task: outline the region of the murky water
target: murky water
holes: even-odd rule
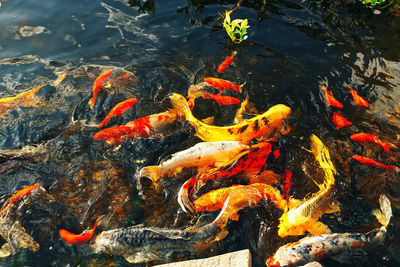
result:
[[[136,171],[143,166],[154,165],[171,154],[187,148],[199,142],[187,124],[169,137],[124,142],[118,150],[91,137],[98,131],[97,125],[118,102],[134,96],[139,102],[119,119],[113,118],[109,126],[116,126],[144,116],[164,111],[170,107],[166,98],[169,93],[176,92],[185,95],[189,86],[203,81],[206,76],[222,77],[238,84],[246,82],[244,90],[260,113],[279,103],[289,105],[293,111],[291,121],[292,132],[279,141],[284,158],[273,166],[277,170],[290,169],[293,174],[292,196],[300,198],[318,189],[304,171],[304,163],[313,159],[301,146],[309,147],[308,138],[311,133],[318,135],[328,147],[338,172],[337,181],[338,200],[342,205],[342,212],[322,219],[335,232],[367,232],[379,225],[369,211],[377,207],[378,196],[383,193],[389,197],[394,208],[393,232],[398,233],[400,200],[400,175],[377,168],[366,168],[350,158],[356,153],[399,167],[400,152],[390,155],[373,146],[364,147],[352,141],[349,135],[359,132],[367,132],[398,145],[400,118],[400,17],[391,15],[385,10],[379,15],[359,4],[349,4],[343,7],[330,4],[330,9],[322,9],[318,4],[296,1],[276,1],[263,5],[261,1],[246,1],[233,14],[233,18],[249,18],[248,40],[238,45],[230,43],[218,15],[235,5],[235,1],[211,1],[206,6],[199,1],[154,1],[149,1],[144,11],[126,1],[81,1],[77,2],[8,0],[0,10],[0,98],[11,97],[41,85],[34,103],[15,105],[0,116],[0,147],[3,155],[0,159],[1,198],[3,202],[24,185],[40,183],[53,198],[47,203],[32,203],[24,215],[19,215],[22,226],[41,246],[37,253],[25,250],[1,260],[3,266],[81,266],[128,265],[121,256],[94,255],[88,246],[67,246],[57,232],[62,228],[78,233],[93,226],[95,218],[106,213],[111,217],[106,229],[142,224],[152,226],[180,229],[194,224],[197,220],[183,213],[175,199],[183,180],[166,181],[160,192],[145,191],[137,186]],[[241,214],[240,220],[229,225],[229,235],[200,255],[207,256],[250,247],[256,267],[279,246],[298,238],[279,239],[276,234],[279,212],[261,206]],[[206,100],[197,111],[197,117],[204,118],[213,115],[218,125],[230,124],[238,106],[221,107]],[[338,110],[328,106],[319,85],[328,81],[331,93],[345,105],[340,112],[354,124],[337,130],[332,122],[332,114]],[[93,80],[103,71],[112,68],[114,72],[112,87],[100,93],[93,112],[87,103],[91,97]],[[384,251],[370,257],[369,266],[398,266],[400,260],[394,252],[399,250],[399,244],[391,241]],[[233,65],[224,74],[218,74],[215,67],[234,50],[238,52]],[[369,109],[355,105],[345,83],[349,84],[370,103]],[[59,84],[53,84],[61,72],[68,76]],[[117,80],[122,74],[129,74],[132,80]],[[202,217],[205,221],[216,214]],[[327,266],[338,263],[326,261]],[[28,154],[26,146],[33,146]]]

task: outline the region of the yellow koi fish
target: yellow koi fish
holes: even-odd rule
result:
[[[282,104],[276,105],[270,108],[269,110],[262,114],[235,125],[229,126],[214,126],[205,124],[194,117],[189,107],[187,100],[181,95],[176,93],[170,94],[170,99],[174,108],[184,113],[187,121],[195,128],[197,137],[205,141],[241,141],[247,143],[255,138],[262,137],[268,138],[277,133],[286,134],[289,130],[286,121],[291,112],[290,108]]]
[[[46,84],[40,86],[12,97],[0,99],[0,118],[5,117],[3,116],[7,115],[8,111],[13,109],[17,107],[18,106],[22,106],[27,107],[34,106],[38,103],[36,103],[37,99],[34,94],[41,88],[45,86]]]
[[[325,180],[323,184],[317,184],[320,190],[305,200],[301,200],[289,199],[289,209],[285,211],[280,220],[278,235],[283,238],[287,236],[302,235],[307,231],[313,235],[317,235],[331,233],[330,229],[324,224],[318,221],[320,217],[326,213],[331,213],[340,211],[339,206],[333,203],[334,199],[334,182],[335,184],[334,174],[336,171],[330,159],[329,152],[319,138],[312,134],[311,139],[311,151],[315,157],[320,166],[324,170],[325,176]]]

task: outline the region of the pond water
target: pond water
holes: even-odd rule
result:
[[[67,246],[57,232],[61,227],[77,234],[93,226],[96,217],[108,213],[109,221],[106,227],[98,231],[137,225],[181,229],[195,224],[197,218],[183,213],[175,199],[183,180],[166,181],[161,192],[142,192],[137,182],[137,170],[142,167],[157,164],[171,154],[190,147],[200,141],[189,126],[184,124],[173,134],[164,138],[130,140],[117,147],[93,139],[98,124],[116,104],[130,97],[137,97],[138,103],[120,118],[114,118],[109,126],[116,126],[144,116],[164,111],[170,107],[166,96],[174,91],[185,96],[190,85],[200,83],[207,76],[219,77],[244,85],[242,94],[231,94],[244,100],[246,95],[260,113],[277,104],[285,104],[293,109],[290,121],[291,132],[278,141],[284,156],[275,169],[288,168],[293,174],[291,194],[298,199],[318,190],[306,171],[312,158],[302,147],[309,147],[309,136],[314,132],[329,149],[333,163],[338,171],[336,179],[337,195],[343,211],[321,218],[335,232],[367,232],[380,226],[370,211],[378,207],[379,194],[386,194],[391,201],[394,214],[391,224],[394,237],[381,251],[369,256],[368,266],[396,266],[400,265],[399,245],[400,178],[398,173],[363,166],[351,158],[356,153],[399,167],[400,152],[389,154],[374,146],[365,147],[351,140],[349,135],[365,131],[400,146],[400,17],[389,13],[386,8],[377,13],[359,3],[337,4],[332,2],[270,1],[245,1],[231,14],[232,18],[249,19],[248,40],[238,44],[232,43],[223,28],[220,15],[235,5],[236,1],[149,1],[143,7],[143,1],[32,1],[11,0],[1,3],[0,14],[0,98],[12,97],[44,84],[37,92],[38,100],[34,103],[20,103],[1,112],[0,137],[1,160],[0,167],[0,199],[3,204],[21,186],[39,183],[52,197],[52,201],[33,203],[25,210],[16,214],[24,228],[41,245],[38,252],[23,250],[1,259],[1,266],[121,266],[129,265],[122,256],[95,255],[88,246]],[[250,247],[254,266],[260,266],[279,246],[299,238],[280,239],[275,232],[280,214],[262,205],[241,214],[240,220],[229,225],[229,235],[202,253],[203,257]],[[203,118],[213,115],[217,125],[230,125],[238,105],[220,107],[211,101],[200,101],[196,116]],[[332,116],[338,109],[327,105],[324,94],[319,85],[326,82],[331,93],[345,106],[339,112],[354,124],[338,129],[332,124]],[[92,96],[92,85],[97,76],[106,69],[113,69],[114,85],[101,93],[92,111],[87,103]],[[234,63],[224,73],[217,73],[216,67],[234,51],[238,51]],[[355,105],[346,83],[370,103],[369,109]],[[209,221],[217,213],[207,213],[200,218]],[[53,83],[63,73],[67,77],[59,84]],[[327,260],[325,266],[338,265],[334,260]],[[133,79],[117,80],[126,73]]]

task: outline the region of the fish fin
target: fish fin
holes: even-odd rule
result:
[[[381,195],[379,199],[380,207],[380,209],[376,209],[372,212],[373,214],[383,226],[387,226],[392,216],[392,212],[390,200],[388,199],[386,195]]]
[[[143,167],[139,172],[139,177],[145,177],[149,179],[154,183],[158,182],[160,178],[159,167],[158,165],[154,165],[156,166],[151,166]]]
[[[382,144],[382,148],[383,148],[385,152],[390,154],[392,153],[391,149],[397,150],[398,148],[397,146],[389,142],[384,143]]]
[[[340,212],[341,210],[338,202],[335,202],[331,203],[331,204],[325,212],[325,213],[329,214],[330,213]]]
[[[329,234],[331,233],[331,231],[328,226],[321,222],[317,221],[315,222],[310,222],[311,227],[307,228],[307,230],[310,234],[314,235]]]
[[[242,93],[243,89],[243,88],[246,84],[246,82],[245,82],[239,86],[239,88],[238,92],[241,93]]]
[[[288,202],[288,206],[290,210],[291,209],[294,208],[298,206],[305,201],[298,199],[290,198]]]
[[[109,221],[110,217],[105,214],[102,214],[104,215],[99,216],[96,221],[96,223],[95,221],[96,227],[101,226],[107,225]]]
[[[4,258],[7,257],[12,254],[11,247],[9,243],[5,243],[5,245],[4,243],[0,250],[0,258]]]
[[[178,193],[178,202],[180,206],[183,211],[190,214],[195,212],[195,209],[192,202],[190,201],[188,189],[184,188],[187,187],[184,185],[186,184],[182,185]]]
[[[214,122],[215,117],[213,116],[209,116],[211,117],[208,117],[202,120],[202,122],[203,122],[209,125],[212,125]]]
[[[91,109],[93,110],[94,105],[95,103],[95,99],[91,98],[88,103]]]

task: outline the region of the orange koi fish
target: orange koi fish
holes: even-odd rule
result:
[[[397,146],[389,142],[384,143],[377,137],[371,134],[365,133],[360,133],[356,134],[352,134],[351,137],[352,140],[361,143],[374,143],[382,147],[384,151],[388,153],[392,153],[390,149],[397,149]]]
[[[97,133],[93,136],[93,139],[98,140],[103,140],[110,144],[114,144],[119,142],[123,142],[122,136],[123,137],[128,136],[128,134],[135,130],[131,127],[123,125],[122,125],[121,126],[117,126],[108,128],[101,131]]]
[[[346,85],[350,88],[350,92],[354,100],[357,105],[365,107],[369,107],[369,104],[365,99],[358,95],[359,94],[355,91],[353,89],[350,85]]]
[[[209,192],[203,195],[197,199],[193,202],[196,212],[211,211],[221,210],[225,202],[231,192],[240,190],[243,188],[252,188],[256,189],[259,193],[260,199],[265,198],[275,203],[276,207],[283,210],[287,207],[287,203],[285,199],[281,196],[280,192],[270,185],[262,183],[256,183],[249,185],[234,185],[230,187],[220,188]]]
[[[333,115],[332,120],[333,118],[333,122],[338,129],[339,129],[346,126],[352,125],[352,122],[349,121],[338,112],[335,112]]]
[[[371,166],[383,168],[388,172],[389,172],[393,170],[397,172],[399,171],[398,167],[397,167],[393,165],[386,165],[374,160],[370,158],[359,155],[353,155],[352,158],[357,161],[361,163],[361,164],[365,164]]]
[[[237,98],[229,96],[219,95],[215,95],[206,93],[203,96],[206,100],[207,98],[212,99],[218,103],[218,104],[223,105],[229,105],[236,104],[240,103],[240,100]]]
[[[233,56],[227,57],[226,57],[224,61],[218,66],[217,72],[220,73],[224,71],[228,66],[232,64],[234,58],[237,53],[235,50],[232,55]]]
[[[102,128],[105,124],[109,123],[111,117],[117,116],[121,117],[123,113],[130,109],[137,101],[137,99],[135,98],[131,98],[129,99],[124,101],[116,105],[109,113],[106,117],[98,126],[100,128]]]
[[[205,77],[204,80],[206,82],[214,87],[220,91],[223,91],[225,88],[231,91],[236,91],[240,93],[242,92],[242,88],[244,85],[245,84],[239,85],[235,85],[230,82],[226,80],[221,79],[212,77]]]
[[[8,200],[8,204],[10,204],[19,199],[29,194],[40,186],[40,184],[39,183],[29,186],[24,186],[24,188],[20,190],[15,191],[13,196]]]
[[[112,71],[113,70],[109,69],[101,73],[96,79],[92,87],[93,92],[93,96],[89,101],[89,106],[93,109],[94,104],[96,103],[98,93],[102,88],[103,90],[103,82],[104,84],[110,75],[111,75]]]
[[[104,219],[104,215],[102,215],[96,220],[93,228],[80,234],[74,234],[64,229],[59,229],[59,233],[61,237],[67,244],[68,245],[73,245],[71,244],[79,245],[88,241],[91,239],[95,231],[96,227],[100,225],[100,221]]]
[[[331,106],[339,108],[343,108],[343,105],[338,100],[334,98],[332,94],[328,92],[327,87],[328,89],[328,84],[324,85],[326,86],[320,85],[320,89],[322,89],[325,93],[325,97],[329,104]]]

